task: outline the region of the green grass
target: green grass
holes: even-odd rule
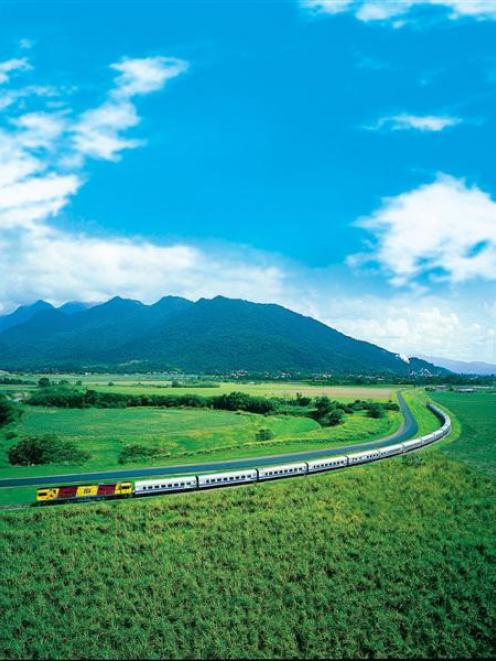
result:
[[[252,395],[259,396],[294,397],[299,392],[311,396],[327,395],[342,401],[352,401],[356,399],[370,399],[384,401],[394,398],[394,393],[397,387],[386,384],[378,386],[321,386],[295,382],[265,382],[261,383],[219,382],[215,384],[219,387],[202,388],[188,387],[170,389],[171,380],[167,378],[162,378],[157,375],[136,375],[130,376],[110,374],[91,375],[61,374],[48,377],[57,382],[63,379],[73,384],[79,381],[86,386],[100,391],[130,394],[166,394],[170,393],[181,394],[192,393],[205,396],[210,396],[228,393],[238,390]],[[0,393],[3,388],[20,392],[28,392],[34,388],[30,386],[4,386],[0,385]],[[10,375],[37,382],[44,375],[40,374],[30,375]],[[109,386],[109,381],[115,385]]]
[[[0,659],[34,658],[350,658],[492,658],[496,653],[496,480],[485,472],[496,459],[496,444],[488,442],[496,427],[496,409],[488,395],[433,394],[435,401],[449,409],[462,435],[417,453],[413,464],[402,457],[334,473],[238,488],[149,499],[31,509],[18,512],[0,512]],[[422,414],[421,429],[426,432],[434,421]]]
[[[490,657],[494,652],[496,575],[491,564],[496,558],[495,533],[496,507],[494,482],[432,453],[414,467],[399,459],[338,473],[217,492],[189,494],[159,499],[45,509],[0,514],[0,549],[2,564],[0,599],[0,658],[207,658],[474,657]]]
[[[449,457],[466,463],[496,478],[496,392],[476,392],[472,393],[444,392],[437,391],[431,394],[434,401],[455,413],[461,427],[461,434],[450,443],[443,446],[442,451]]]
[[[134,466],[183,464],[232,458],[277,454],[329,447],[374,439],[391,433],[400,426],[400,413],[388,412],[386,417],[379,419],[368,418],[363,411],[347,415],[343,424],[325,429],[310,418],[290,416],[263,416],[254,414],[207,410],[138,408],[122,409],[63,409],[26,407],[19,424],[8,426],[7,430],[15,430],[18,436],[10,441],[0,440],[0,477],[16,477],[93,471]],[[80,466],[55,465],[30,467],[11,467],[6,454],[9,447],[24,435],[41,435],[54,432],[61,439],[74,441],[80,447],[91,452],[92,458]],[[164,454],[135,464],[119,464],[119,457],[122,447],[132,443],[138,443],[157,448]],[[274,435],[270,441],[256,441],[256,433],[262,428],[269,428]]]
[[[166,394],[170,393],[181,394],[193,393],[202,396],[212,396],[229,393],[235,391],[240,391],[254,396],[277,397],[295,397],[297,392],[314,397],[324,395],[346,402],[350,402],[356,399],[371,399],[381,401],[386,401],[394,398],[394,389],[387,386],[374,387],[364,386],[312,386],[302,383],[266,383],[252,384],[229,382],[222,382],[215,388],[198,388],[194,387],[174,388],[168,388],[169,383],[116,381],[114,387],[104,383],[94,384],[94,389],[98,391],[131,394]]]

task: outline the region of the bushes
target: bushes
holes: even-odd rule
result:
[[[34,436],[26,437],[9,449],[8,454],[9,462],[13,465],[30,466],[34,465],[57,464],[81,464],[85,461],[90,458],[89,452],[79,449],[72,441],[63,441],[59,439],[54,435],[45,435],[40,437]]]
[[[344,421],[345,414],[343,410],[338,407],[318,420],[318,421],[323,427],[336,426]]]
[[[374,418],[375,419],[382,418],[385,416],[385,412],[383,406],[379,404],[374,403],[369,405],[367,412],[368,417]]]
[[[0,427],[4,426],[9,424],[15,420],[17,410],[14,404],[10,402],[4,397],[0,395]]]
[[[264,428],[260,428],[256,434],[256,440],[259,441],[267,441],[272,439],[274,435],[272,431],[270,429]]]
[[[172,394],[164,395],[144,394],[137,395],[109,392],[99,392],[89,389],[85,391],[80,389],[60,385],[53,387],[43,387],[31,396],[27,403],[33,406],[54,406],[62,408],[120,408],[149,406],[171,408],[211,408],[230,411],[244,411],[261,414],[269,413],[277,411],[277,405],[275,401],[261,397],[253,397],[245,393],[235,392],[218,396],[204,397],[194,394],[186,394],[180,395]]]
[[[227,395],[222,395],[210,398],[213,408],[232,411],[238,410],[261,414],[264,414],[276,411],[276,403],[272,400],[261,397],[254,397],[242,392],[233,392]]]

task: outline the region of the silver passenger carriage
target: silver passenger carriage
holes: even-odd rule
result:
[[[305,461],[300,463],[296,463],[274,466],[268,466],[258,469],[258,479],[261,480],[274,479],[306,474],[308,471],[308,465]]]
[[[198,488],[209,488],[239,484],[256,482],[258,478],[257,469],[247,469],[238,471],[213,474],[198,475]]]
[[[422,439],[420,438],[415,438],[408,441],[406,441],[402,444],[405,452],[407,452],[421,447],[422,445]]]
[[[154,493],[160,493],[178,491],[183,491],[197,488],[198,485],[197,476],[183,476],[179,477],[155,480],[135,481],[135,495],[151,495]]]
[[[340,468],[348,466],[348,460],[347,456],[336,456],[334,457],[320,458],[316,460],[308,461],[308,472],[312,473],[317,472],[331,470]]]
[[[403,453],[403,445],[400,443],[379,448],[379,452],[380,458],[397,455]]]
[[[376,460],[380,458],[379,450],[368,450],[361,452],[347,455],[348,459],[348,465],[353,465],[363,463],[371,462]]]

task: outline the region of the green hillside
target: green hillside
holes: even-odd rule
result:
[[[0,367],[8,369],[57,367],[66,368],[126,366],[128,370],[175,369],[188,372],[223,373],[241,370],[260,373],[286,372],[308,374],[314,373],[395,374],[405,375],[424,372],[439,373],[444,371],[424,361],[413,359],[409,364],[396,355],[372,344],[351,338],[309,317],[303,316],[277,305],[259,304],[219,297],[210,300],[202,299],[195,303],[175,297],[166,297],[150,307],[138,301],[115,299],[69,315],[61,309],[45,309],[0,333]]]

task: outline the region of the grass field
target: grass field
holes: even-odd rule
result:
[[[226,382],[221,383],[215,388],[185,387],[170,389],[163,385],[151,383],[116,382],[114,386],[109,387],[108,384],[99,384],[94,386],[95,390],[103,391],[120,392],[128,394],[165,394],[170,393],[183,394],[192,393],[205,396],[218,395],[235,391],[240,391],[254,396],[279,397],[295,397],[297,392],[313,397],[325,395],[338,400],[348,402],[358,399],[370,399],[382,401],[386,401],[394,398],[394,389],[389,387],[349,386],[311,386],[307,384],[289,383],[267,383],[253,384]]]
[[[443,446],[442,450],[448,457],[460,460],[496,478],[496,392],[477,392],[473,393],[443,392],[439,391],[431,394],[434,400],[447,408],[456,412],[456,416],[461,426],[461,436],[452,442]]]
[[[489,658],[496,653],[496,482],[486,469],[496,462],[496,445],[486,442],[496,428],[496,409],[487,395],[438,394],[433,397],[461,421],[462,434],[455,440],[409,456],[339,472],[229,490],[138,500],[0,513],[0,553],[3,561],[0,577],[0,658],[288,658],[397,657]],[[432,423],[427,416],[420,421],[425,429]]]
[[[206,658],[477,657],[494,655],[495,533],[496,510],[494,482],[437,454],[424,458],[418,466],[407,465],[402,458],[340,473],[217,492],[176,496],[158,499],[0,514],[0,551],[2,555],[0,630],[0,658]]]
[[[164,465],[216,460],[300,451],[305,449],[327,447],[369,440],[387,435],[399,427],[401,418],[398,412],[388,412],[385,418],[373,419],[360,412],[346,416],[344,424],[325,429],[312,419],[292,416],[263,416],[254,414],[207,410],[135,408],[125,409],[65,409],[25,407],[21,422],[7,429],[16,431],[18,437],[9,441],[3,440],[0,444],[0,477],[40,475],[80,472],[124,467],[119,461],[120,452],[127,444],[136,443],[159,449],[161,455],[136,463],[126,463],[125,466]],[[11,467],[5,453],[21,436],[53,433],[60,438],[72,440],[92,454],[91,459],[80,466],[66,466],[56,465],[29,467]],[[261,428],[269,429],[274,436],[270,441],[256,441],[256,434]]]
[[[73,384],[79,381],[84,385],[100,391],[133,394],[166,394],[170,393],[179,394],[193,393],[205,396],[218,395],[235,391],[241,391],[253,395],[283,397],[294,397],[297,392],[314,397],[324,395],[343,401],[352,401],[356,399],[370,399],[382,401],[393,399],[396,387],[387,385],[375,386],[321,386],[295,382],[266,382],[262,383],[226,382],[216,382],[214,387],[203,388],[199,387],[185,387],[170,389],[171,382],[170,378],[161,378],[156,375],[139,375],[127,376],[110,374],[90,375],[61,374],[48,377],[56,381],[65,380]],[[0,392],[28,392],[33,390],[33,386],[22,385],[18,386],[0,384]],[[36,382],[43,376],[48,375],[34,374],[32,375],[10,375]],[[109,382],[115,385],[109,386]]]

